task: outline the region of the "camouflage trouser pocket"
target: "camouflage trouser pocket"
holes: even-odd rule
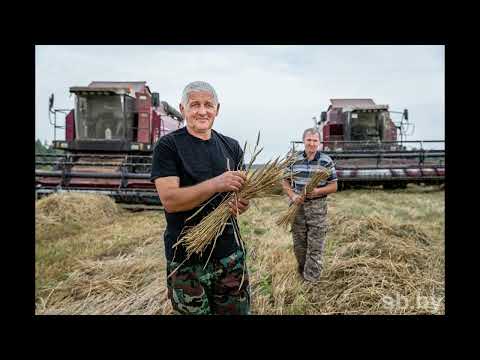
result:
[[[311,214],[312,216],[316,216],[325,217],[327,214],[327,204],[326,200],[322,199],[315,199],[305,204],[305,211],[307,214]]]
[[[214,292],[212,306],[216,314],[245,315],[250,314],[250,289],[248,272],[244,254],[242,250],[238,250],[229,256],[219,260],[216,266],[218,277],[214,287]]]
[[[245,257],[242,251],[238,250],[229,256],[221,259],[210,259],[209,264],[203,269],[204,264],[181,266],[172,276],[167,279],[168,295],[177,314],[250,314],[250,297],[248,273],[246,268]],[[169,274],[180,265],[176,262],[167,262],[167,273]]]
[[[319,200],[314,200],[305,205],[305,221],[308,228],[325,227],[327,224],[327,202],[322,199],[317,199]]]
[[[167,278],[168,296],[176,313],[180,314],[203,315],[210,314],[210,310],[208,298],[205,286],[201,281],[201,274],[199,271],[198,266],[181,266],[171,277]],[[167,262],[167,273],[170,274],[181,264],[176,262]]]

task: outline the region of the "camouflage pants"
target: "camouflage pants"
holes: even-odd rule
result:
[[[292,229],[294,252],[299,266],[299,270],[305,280],[312,282],[318,281],[323,267],[322,257],[324,248],[327,228],[326,218],[327,212],[327,202],[325,197],[308,201],[301,205],[293,223]]]
[[[245,257],[242,250],[238,250],[229,256],[221,259],[210,259],[208,264],[203,270],[204,263],[192,265],[182,265],[171,277],[167,279],[168,295],[176,314],[203,315],[213,314],[220,315],[250,315],[250,293],[248,273],[246,268]],[[167,262],[167,276],[181,264],[176,262]],[[244,276],[243,284],[239,290],[243,272]]]

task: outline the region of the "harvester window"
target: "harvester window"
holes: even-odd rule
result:
[[[128,140],[132,141],[136,141],[137,137],[138,125],[138,118],[136,112],[135,104],[135,100],[129,96],[125,96],[125,119],[127,126],[127,131],[126,136]],[[123,122],[122,124],[122,132],[123,130]]]
[[[112,96],[98,95],[94,95],[78,96],[77,106],[77,138],[83,140],[83,139],[96,140],[109,140],[122,139],[125,137],[123,124],[125,120],[124,119],[122,104],[118,95]]]
[[[357,141],[365,141],[380,140],[380,127],[378,121],[378,116],[376,112],[359,112],[357,119],[352,117],[351,122],[351,139]]]
[[[85,113],[87,110],[87,102],[85,97],[79,97],[79,110],[81,113]]]

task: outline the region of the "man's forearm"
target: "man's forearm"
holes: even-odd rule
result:
[[[243,186],[246,179],[245,173],[240,171],[227,171],[222,174],[210,179],[195,185],[186,187],[180,187],[180,178],[175,176],[165,177],[160,177],[154,181],[161,201],[167,212],[177,212],[190,210],[200,205],[206,200],[216,193],[229,192],[235,191],[236,192],[240,191]]]
[[[333,182],[321,188],[316,189],[317,195],[320,196],[324,196],[333,193],[337,191],[337,182]]]
[[[212,179],[210,179],[195,185],[169,190],[163,204],[168,212],[177,212],[190,210],[200,205],[217,192],[214,185]]]

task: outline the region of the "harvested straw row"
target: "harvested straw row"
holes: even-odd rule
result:
[[[122,214],[122,209],[116,204],[114,200],[105,195],[101,195],[70,193],[58,193],[47,196],[35,202],[35,235],[37,241],[54,240],[69,236],[82,231],[83,226],[101,225],[105,225],[113,222],[118,216]]]
[[[304,188],[303,195],[301,195],[305,198],[307,194],[311,193],[318,185],[322,181],[326,180],[330,176],[330,171],[326,168],[322,167],[322,168],[314,173],[309,182]],[[277,225],[287,227],[292,224],[299,209],[300,205],[294,202],[292,202],[286,212],[276,223]]]

